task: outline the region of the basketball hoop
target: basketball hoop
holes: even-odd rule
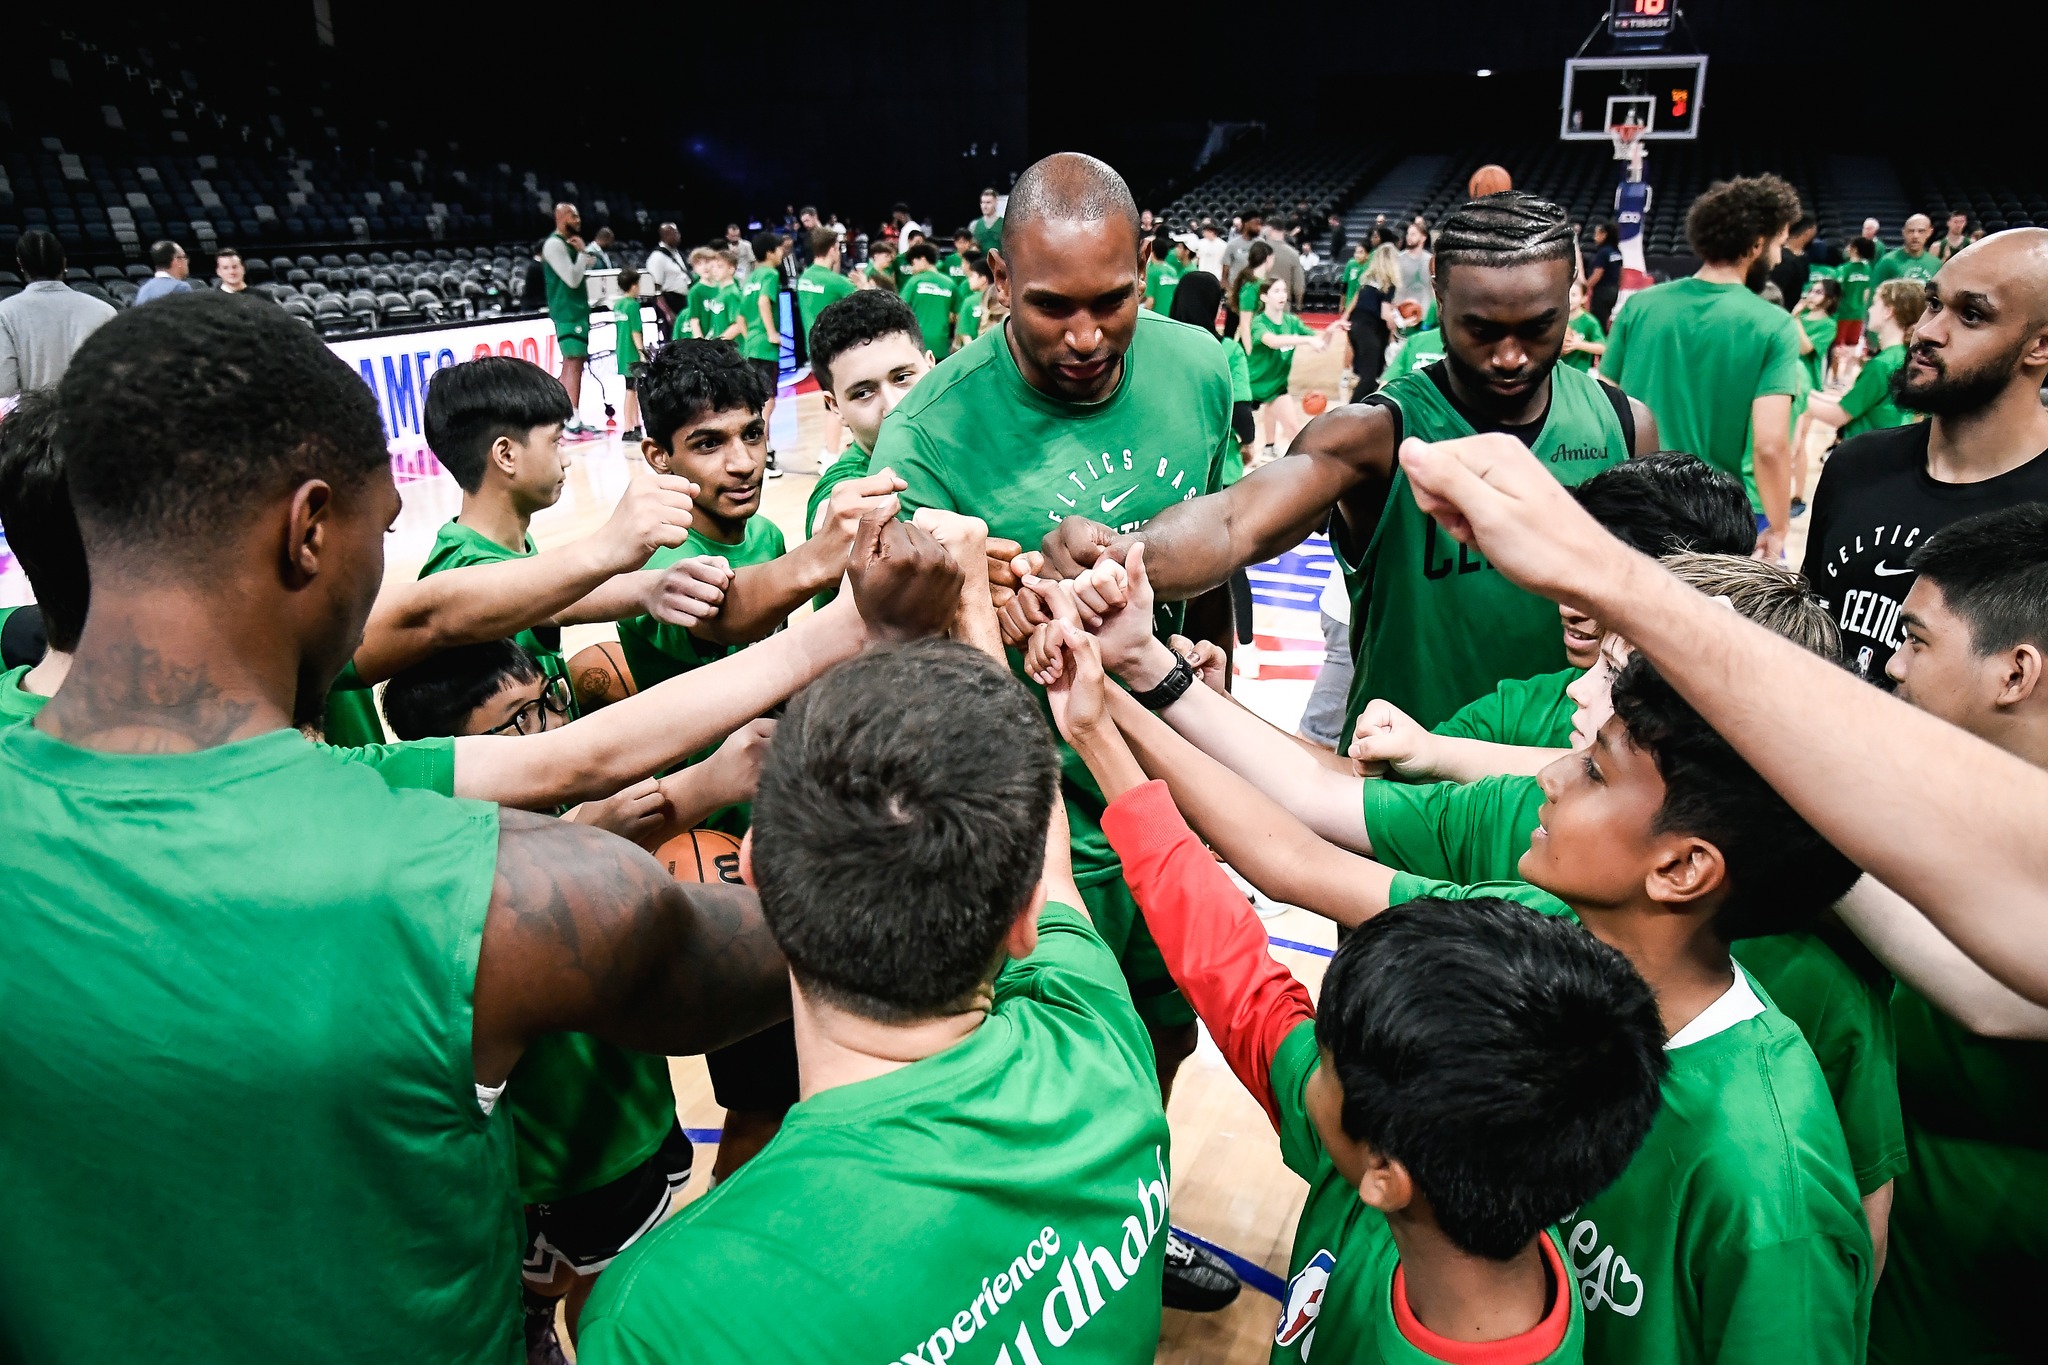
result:
[[[1613,159],[1638,164],[1645,151],[1642,140],[1643,136],[1648,130],[1648,125],[1639,123],[1620,123],[1609,127],[1608,131],[1613,147]]]

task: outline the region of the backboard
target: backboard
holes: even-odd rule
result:
[[[1562,140],[1607,141],[1610,128],[1618,124],[1642,124],[1646,140],[1693,140],[1699,135],[1707,65],[1705,55],[1571,58],[1566,63],[1559,136]]]

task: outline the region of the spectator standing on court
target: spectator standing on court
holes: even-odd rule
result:
[[[737,258],[737,269],[743,278],[755,268],[757,258],[753,244],[743,235],[739,223],[730,223],[725,227],[724,242],[726,249],[732,250]]]
[[[1932,278],[1941,266],[1941,259],[1926,249],[1932,233],[1931,220],[1924,214],[1916,213],[1907,219],[1902,231],[1903,245],[1878,259],[1872,275],[1873,286],[1879,286],[1893,278],[1909,278],[1924,282]]]
[[[1770,269],[1769,280],[1779,286],[1783,306],[1790,312],[1805,295],[1810,268],[1809,251],[1817,230],[1817,221],[1811,213],[1803,213],[1792,226],[1778,264]]]
[[[1860,234],[1881,249],[1882,243],[1879,220],[1874,216],[1869,216],[1863,221]]]
[[[1220,234],[1217,224],[1211,219],[1204,219],[1200,226],[1200,235],[1193,249],[1198,269],[1216,277],[1220,284],[1224,278],[1224,262],[1229,245]]]
[[[1402,302],[1414,302],[1419,310],[1418,319],[1427,317],[1432,301],[1432,258],[1428,245],[1428,234],[1425,226],[1418,220],[1406,226],[1404,244],[1397,254],[1398,281],[1393,294],[1393,301],[1397,309]]]
[[[27,284],[19,294],[0,303],[0,398],[11,398],[27,390],[54,387],[85,337],[116,314],[110,305],[69,288],[62,279],[66,263],[59,239],[46,228],[29,228],[17,242],[17,260]]]
[[[1248,208],[1239,217],[1239,235],[1228,240],[1222,259],[1223,273],[1221,277],[1226,285],[1226,307],[1234,305],[1234,296],[1229,290],[1245,268],[1247,257],[1253,244],[1260,240],[1263,221],[1258,209]]]
[[[998,211],[999,195],[993,187],[987,187],[981,193],[979,202],[980,216],[969,225],[978,249],[985,253],[1000,248],[1004,219]]]
[[[222,292],[239,296],[248,293],[245,265],[237,250],[231,247],[222,247],[217,251],[215,262],[216,287]]]
[[[547,307],[562,360],[561,380],[569,397],[573,416],[563,433],[565,439],[590,439],[600,434],[597,429],[582,422],[580,406],[581,381],[588,348],[590,307],[584,280],[598,258],[579,236],[580,214],[576,205],[565,202],[555,205],[555,229],[542,244],[540,255]]]
[[[1837,277],[1841,287],[1841,300],[1836,312],[1837,322],[1836,345],[1846,352],[1860,352],[1873,284],[1872,275],[1878,249],[1876,240],[1866,235],[1845,243],[1845,263],[1838,268]]]
[[[180,244],[167,240],[154,243],[149,251],[155,274],[140,286],[135,297],[134,307],[171,294],[190,291],[188,256]]]
[[[1389,344],[1400,321],[1395,300],[1401,283],[1399,252],[1384,242],[1370,253],[1354,293],[1339,317],[1348,323],[1351,348],[1350,368],[1356,379],[1349,395],[1353,400],[1378,390]]]
[[[1664,447],[1688,452],[1744,480],[1758,521],[1757,551],[1772,564],[1783,556],[1790,519],[1790,406],[1803,381],[1798,324],[1752,291],[1776,262],[1791,223],[1801,212],[1797,192],[1780,177],[1768,175],[1717,182],[1692,203],[1687,219],[1687,240],[1703,263],[1698,273],[1635,294],[1617,313],[1601,366],[1603,376],[1651,409]]]
[[[1965,212],[1959,210],[1949,214],[1946,236],[1930,244],[1928,251],[1944,262],[1967,246],[1972,239],[1969,232],[1969,219]]]
[[[1603,221],[1595,226],[1593,248],[1584,255],[1583,264],[1589,296],[1589,310],[1604,328],[1610,326],[1617,299],[1623,268],[1623,260],[1617,244],[1618,228],[1612,221]]]
[[[676,322],[687,308],[687,295],[691,280],[680,249],[681,235],[675,222],[665,222],[660,225],[658,246],[647,256],[646,269],[656,300],[657,313],[660,319],[659,335],[664,338],[672,335]]]
[[[1288,312],[1298,311],[1305,286],[1305,270],[1300,252],[1290,240],[1287,232],[1278,222],[1263,228],[1264,237],[1273,250],[1273,261],[1270,278],[1284,281],[1288,286]]]

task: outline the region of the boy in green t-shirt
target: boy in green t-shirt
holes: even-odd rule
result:
[[[806,343],[817,318],[824,308],[863,287],[841,272],[841,248],[838,234],[828,227],[811,229],[809,241],[812,261],[797,278],[794,289],[800,332]],[[823,471],[840,452],[844,434],[841,419],[828,403],[824,433],[817,456],[817,467]]]
[[[957,296],[952,282],[939,271],[937,249],[922,241],[905,252],[906,272],[898,292],[917,315],[926,347],[935,357],[950,354],[953,316],[957,309]]]
[[[1574,279],[1570,292],[1571,306],[1560,362],[1590,374],[1606,349],[1606,331],[1597,318],[1586,308],[1586,291],[1582,280]]]
[[[897,250],[895,244],[886,240],[874,240],[869,245],[867,262],[860,267],[859,273],[871,286],[886,289],[894,294],[900,291],[901,283],[897,268]]]
[[[764,767],[740,867],[788,961],[806,1098],[789,1112],[780,1137],[745,1170],[642,1239],[605,1274],[585,1315],[580,1358],[589,1365],[686,1360],[907,1358],[1115,1365],[1148,1359],[1157,1347],[1170,1192],[1169,1139],[1146,1029],[1071,877],[1054,747],[1029,693],[1000,664],[958,643],[931,642],[878,651],[834,670],[790,703]],[[976,567],[961,589],[980,591],[978,626],[1000,650],[977,547],[962,545],[957,561]]]
[[[1000,248],[1004,222],[1004,218],[997,212],[1000,200],[996,191],[992,187],[983,189],[979,200],[980,216],[969,225],[977,245],[984,253]]]
[[[1588,747],[1543,770],[1539,822],[1515,869],[1523,881],[1466,886],[1414,876],[1327,843],[1245,780],[1200,752],[1121,690],[1111,689],[1110,713],[1148,772],[1165,779],[1190,823],[1263,894],[1354,925],[1416,896],[1501,895],[1548,914],[1573,915],[1628,956],[1655,989],[1673,1043],[1665,1113],[1621,1181],[1578,1211],[1565,1241],[1585,1293],[1590,1362],[1785,1360],[1785,1322],[1803,1324],[1797,1359],[1850,1362],[1861,1359],[1872,1276],[1872,1244],[1841,1122],[1811,1047],[1730,958],[1729,942],[1800,929],[1853,883],[1857,870],[1814,831],[1640,659],[1613,683],[1614,712]],[[1133,690],[1153,689],[1178,668],[1165,648],[1140,642],[1151,603],[1139,569],[1115,605],[1100,596],[1118,575],[1100,566],[1069,590],[1105,623],[1096,631],[1112,670]],[[1060,685],[1065,665],[1059,634],[1076,628],[1056,621],[1036,634],[1025,667],[1044,686]]]
[[[1184,268],[1172,258],[1173,240],[1162,232],[1148,242],[1148,261],[1145,269],[1144,304],[1153,311],[1170,315],[1173,295]]]
[[[987,293],[993,282],[992,271],[983,253],[975,251],[966,256],[966,273],[958,292],[956,325],[954,336],[954,349],[958,350],[977,338],[987,325]]]
[[[622,442],[637,441],[641,436],[635,387],[635,372],[644,351],[644,337],[642,307],[636,293],[640,272],[631,265],[620,268],[618,284],[622,294],[611,303],[615,318],[615,356],[624,391],[621,408],[624,425],[619,437]]]
[[[957,228],[952,238],[953,250],[943,256],[939,263],[939,267],[957,289],[963,286],[966,276],[966,259],[969,254],[979,250],[971,227]]]
[[[692,252],[692,263],[699,268],[699,280],[689,290],[687,310],[678,326],[677,337],[691,336],[703,339],[739,340],[747,331],[747,321],[740,304],[740,291],[734,282],[737,266],[737,254],[725,249],[706,249],[701,256]]]
[[[771,479],[783,476],[772,443],[773,418],[780,375],[780,359],[783,342],[780,325],[781,266],[791,241],[783,234],[764,232],[755,235],[752,246],[757,264],[744,281],[740,296],[740,313],[747,325],[741,344],[742,354],[760,373],[768,395],[762,416],[770,431],[770,444],[767,454],[767,474]]]
[[[1168,966],[1233,1069],[1279,1131],[1284,1159],[1310,1186],[1296,1230],[1271,1360],[1377,1362],[1484,1359],[1506,1365],[1580,1360],[1585,1313],[1556,1228],[1621,1176],[1652,1124],[1666,1067],[1656,998],[1621,954],[1566,924],[1497,900],[1418,900],[1379,915],[1341,944],[1324,977],[1319,1009],[1287,968],[1271,958],[1266,933],[1242,895],[1182,821],[1162,783],[1149,782],[1105,713],[1102,669],[1082,636],[1069,659],[1085,676],[1052,689],[1055,718],[1111,799],[1103,822]]]

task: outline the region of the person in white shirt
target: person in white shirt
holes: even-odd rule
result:
[[[1204,219],[1200,228],[1200,236],[1193,248],[1198,268],[1222,280],[1225,256],[1229,245],[1221,236],[1214,220]]]
[[[21,293],[0,303],[0,398],[11,398],[29,390],[54,386],[62,376],[73,354],[92,331],[114,316],[115,310],[104,302],[68,287],[62,280],[66,263],[60,241],[48,229],[30,228],[21,235],[17,245],[17,262],[28,283]]]
[[[686,309],[691,278],[680,250],[680,231],[674,222],[664,222],[658,227],[659,243],[648,255],[645,268],[661,320],[661,338],[671,337],[676,321]]]

